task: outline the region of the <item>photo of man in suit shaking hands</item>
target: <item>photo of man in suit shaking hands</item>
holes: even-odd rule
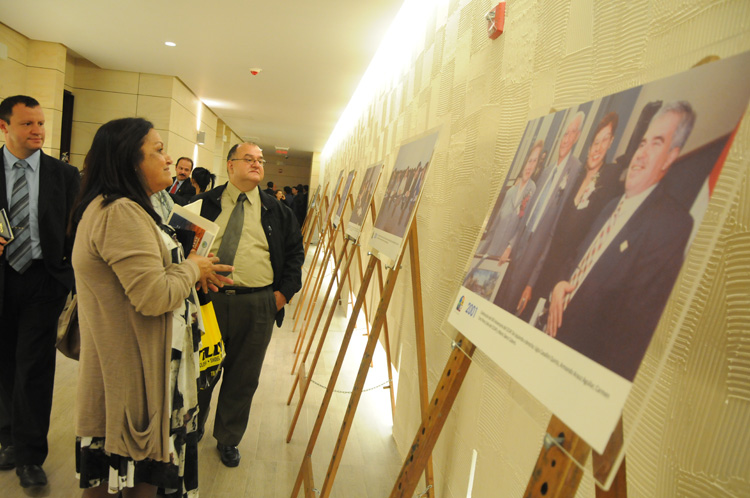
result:
[[[6,140],[2,150],[3,172],[0,176],[0,208],[6,209],[15,237],[10,241],[0,238],[0,361],[0,470],[16,469],[22,487],[44,486],[48,481],[42,467],[48,452],[47,439],[52,401],[56,353],[55,344],[58,318],[74,280],[70,257],[73,242],[65,235],[70,209],[79,188],[79,173],[77,169],[47,155],[41,150],[45,139],[45,117],[39,102],[29,96],[12,96],[0,102],[0,127]]]

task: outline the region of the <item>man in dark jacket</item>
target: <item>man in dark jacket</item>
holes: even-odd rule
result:
[[[28,96],[20,95],[6,98],[0,105],[0,128],[5,138],[5,144],[0,150],[0,159],[4,165],[0,178],[0,206],[8,214],[14,237],[10,241],[0,235],[0,344],[0,414],[0,470],[15,469],[23,488],[47,485],[47,478],[42,466],[48,454],[47,436],[52,403],[56,353],[55,344],[58,318],[74,280],[70,259],[72,240],[66,234],[69,211],[79,188],[79,174],[77,169],[45,154],[41,149],[45,140],[45,116],[39,102]]]
[[[227,166],[229,182],[196,197],[202,201],[201,216],[216,222],[220,228],[211,250],[223,263],[233,265],[235,270],[230,275],[235,285],[225,287],[211,296],[226,348],[226,356],[223,366],[224,379],[218,397],[213,435],[217,439],[221,460],[228,468],[239,465],[240,456],[237,446],[241,441],[248,422],[250,409],[274,323],[280,326],[284,316],[284,306],[301,287],[301,272],[304,256],[301,233],[294,215],[288,207],[260,190],[258,186],[263,179],[265,162],[261,149],[254,143],[241,143],[229,150]],[[201,435],[208,414],[212,392],[212,387],[199,393],[200,416],[198,429]]]

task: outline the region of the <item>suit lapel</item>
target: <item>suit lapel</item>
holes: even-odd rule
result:
[[[54,203],[50,202],[53,197],[55,186],[55,178],[50,164],[46,155],[41,151],[40,160],[39,182],[38,203],[38,222],[41,226],[42,220],[44,219],[47,209]]]
[[[5,170],[4,153],[4,145],[0,150],[0,165],[2,165],[3,171],[0,177],[0,191],[2,194],[2,198],[0,201],[0,208],[5,209],[8,216],[10,216],[9,209],[9,202],[7,197],[6,184]]]

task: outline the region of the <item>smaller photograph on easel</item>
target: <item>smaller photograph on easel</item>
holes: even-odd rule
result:
[[[379,163],[368,167],[364,174],[365,175],[356,198],[354,208],[346,228],[346,234],[352,241],[357,241],[359,237],[377,185],[383,168],[383,164]]]
[[[370,247],[379,259],[383,259],[389,262],[395,262],[400,252],[407,230],[410,226],[420,197],[438,136],[437,131],[425,137],[401,146],[386,189],[380,212],[377,217],[372,237],[370,241]]]
[[[344,207],[347,201],[348,196],[356,174],[356,170],[352,170],[348,175],[341,195],[341,199],[333,216],[332,221],[332,225],[337,228],[340,222]]]
[[[316,189],[311,202],[309,206],[308,210],[314,210],[316,206],[318,201],[321,188],[319,184]]]
[[[329,202],[328,208],[325,215],[324,222],[325,224],[325,220],[330,220],[333,213],[334,208],[336,204],[336,197],[340,189],[342,181],[343,175],[343,171],[340,171],[336,182],[334,187],[328,200]],[[324,228],[324,224],[320,229]]]

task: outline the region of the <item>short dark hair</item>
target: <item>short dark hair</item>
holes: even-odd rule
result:
[[[0,119],[9,124],[13,109],[18,104],[22,104],[27,107],[32,108],[40,106],[39,102],[35,99],[31,97],[23,95],[17,95],[15,96],[8,97],[0,103]]]
[[[251,142],[241,142],[232,146],[229,151],[227,155],[227,161],[230,161],[233,157],[234,154],[239,146],[243,144],[246,144],[260,148],[260,147],[257,143]]]
[[[273,188],[274,184],[272,181],[268,181],[270,182],[267,182],[267,187],[269,188]]]
[[[91,146],[84,160],[81,189],[72,209],[69,232],[72,236],[85,210],[92,201],[101,194],[104,198],[103,205],[105,206],[120,198],[128,198],[142,207],[157,224],[161,224],[161,219],[151,204],[139,166],[144,159],[142,149],[146,136],[153,127],[153,123],[141,118],[121,118],[109,122],[101,126],[96,133]]]
[[[194,163],[192,159],[188,157],[182,156],[184,157],[180,157],[175,163],[175,166],[179,164],[180,161],[185,160],[189,161],[191,165],[191,170],[193,169],[194,165]]]
[[[216,176],[205,168],[201,167],[197,167],[192,171],[192,175],[193,180],[197,183],[201,191],[203,192],[207,190],[209,183],[213,189]]]
[[[292,192],[292,188],[289,186],[285,186],[284,188],[284,192],[287,194],[291,194]]]

